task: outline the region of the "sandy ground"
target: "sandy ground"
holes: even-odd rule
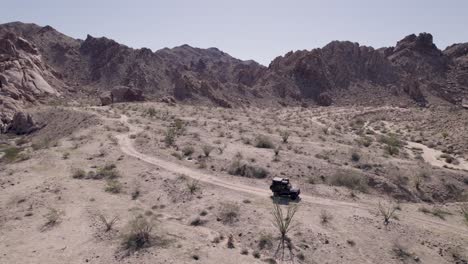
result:
[[[299,209],[288,237],[293,242],[294,263],[466,263],[468,248],[468,226],[459,210],[466,204],[463,192],[455,198],[447,194],[445,202],[398,201],[393,198],[395,190],[387,193],[376,187],[364,192],[321,182],[319,175],[326,179],[333,176],[333,171],[343,169],[358,171],[359,164],[374,164],[375,171],[366,171],[366,175],[384,171],[382,178],[391,184],[393,180],[385,169],[392,166],[411,171],[421,166],[421,160],[413,155],[411,148],[421,149],[424,166],[429,166],[433,175],[419,192],[444,192],[442,182],[454,182],[460,188],[466,188],[460,180],[467,176],[466,161],[459,155],[457,165],[441,163],[441,151],[409,140],[397,156],[388,156],[377,141],[367,148],[354,145],[360,135],[336,116],[348,119],[349,110],[337,108],[302,110],[298,109],[232,110],[183,106],[169,107],[163,104],[123,104],[113,108],[75,108],[76,113],[92,113],[99,122],[95,125],[79,127],[69,135],[57,136],[57,143],[40,149],[24,148],[30,157],[22,161],[3,163],[0,173],[0,260],[4,263],[272,263],[279,235],[272,223],[272,203],[269,183],[272,176],[288,176],[302,191],[300,202],[291,202],[284,198],[283,203],[298,204]],[[141,216],[153,225],[151,246],[135,252],[125,251],[122,242],[130,221]],[[120,175],[117,179],[122,187],[119,193],[106,192],[106,180],[78,179],[72,177],[74,170],[95,171],[107,164],[115,164]],[[292,131],[287,143],[282,143],[278,161],[274,161],[273,151],[246,144],[242,137],[254,137],[257,133],[267,134],[278,145],[282,140],[273,126]],[[250,164],[267,168],[269,174],[267,178],[257,179],[230,175],[226,169],[238,153]],[[185,130],[176,140],[175,146],[165,146],[164,134],[177,117],[184,121]],[[398,203],[398,209],[388,225],[384,225],[378,204],[390,205]],[[239,208],[232,222],[226,223],[221,216],[226,204],[234,204]],[[118,215],[118,220],[111,231],[106,232],[98,214],[109,219]],[[213,150],[207,159],[199,148],[204,144],[226,147],[221,151]],[[190,157],[176,157],[187,144],[196,149]],[[358,165],[349,160],[350,151],[357,150],[362,157]],[[423,212],[420,208],[439,209],[446,213],[439,217]],[[50,224],[50,211],[57,211],[57,220]],[[234,248],[229,248],[226,241],[232,235]],[[188,185],[197,183],[194,193],[189,191]],[[327,223],[322,222],[324,213],[331,216]],[[156,114],[148,115],[149,108],[155,108]],[[409,191],[417,193],[416,188],[408,185]],[[31,142],[42,134],[28,137]],[[200,224],[192,225],[196,218]],[[137,189],[138,197],[132,197]],[[261,241],[267,241],[263,248]],[[328,159],[321,158],[327,153]]]

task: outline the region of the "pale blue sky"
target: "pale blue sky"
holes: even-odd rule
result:
[[[435,43],[442,49],[453,43],[468,42],[468,0],[437,1],[433,0],[398,0],[390,1],[368,0],[300,0],[294,1],[280,0],[238,0],[232,1],[210,0],[173,0],[169,1],[147,0],[124,1],[120,0],[28,0],[0,0],[0,23],[15,21],[32,22],[42,26],[49,25],[72,37],[84,39],[88,33],[94,36],[106,36],[126,45],[137,48],[148,47],[154,51],[166,47],[171,47],[187,44],[201,48],[216,47],[240,59],[253,59],[267,66],[273,58],[291,50],[310,49],[322,46],[333,40],[349,40],[376,47],[395,45],[396,41],[411,33],[428,32],[433,33]]]

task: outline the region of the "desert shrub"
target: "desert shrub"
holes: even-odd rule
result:
[[[399,148],[395,146],[387,145],[384,148],[385,152],[392,156],[398,155],[399,153]]]
[[[395,242],[392,249],[393,252],[398,258],[403,259],[411,258],[412,256],[412,255],[407,248],[407,247],[398,242]]]
[[[62,159],[66,160],[69,159],[70,153],[69,152],[65,152],[64,154],[63,152]]]
[[[258,243],[258,247],[260,250],[267,249],[271,249],[273,246],[273,236],[270,234],[261,234]]]
[[[280,131],[280,135],[282,139],[283,143],[287,143],[288,139],[290,135],[290,132],[286,130],[282,130],[284,131]]]
[[[249,253],[248,249],[242,249],[240,253],[243,255],[248,255]]]
[[[196,192],[200,189],[199,182],[198,180],[192,180],[187,182],[187,189],[189,190],[190,194],[194,194]]]
[[[247,137],[242,137],[241,140],[244,144],[249,145],[251,144],[251,139]]]
[[[128,225],[128,229],[127,233],[123,235],[122,242],[124,249],[131,251],[135,251],[151,246],[151,244],[153,237],[152,235],[153,225],[148,222],[144,217],[140,216],[130,221]]]
[[[186,156],[190,156],[194,153],[194,149],[193,147],[189,145],[190,146],[184,146],[182,150],[183,155]]]
[[[252,254],[252,256],[255,256],[253,257],[259,259],[261,256],[259,251],[253,251]]]
[[[257,166],[253,166],[248,164],[244,164],[241,160],[237,159],[233,161],[228,169],[228,173],[232,175],[236,175],[245,177],[254,178],[266,178],[269,174],[269,172],[265,169],[261,167]]]
[[[233,236],[231,233],[228,237],[227,243],[227,247],[231,249],[235,248]]]
[[[332,176],[330,180],[330,184],[334,186],[343,186],[353,190],[358,190],[362,192],[366,192],[367,190],[368,185],[367,184],[367,180],[360,174],[351,170],[339,170]]]
[[[32,143],[31,146],[33,149],[34,150],[46,149],[52,146],[57,146],[58,144],[58,142],[53,140],[49,138],[45,138],[41,140],[37,140]]]
[[[419,207],[419,211],[424,213],[425,214],[429,214],[439,218],[443,220],[445,220],[445,216],[453,214],[440,208],[436,208],[430,209],[425,207],[421,207],[420,209]]]
[[[108,164],[98,169],[95,174],[90,177],[90,178],[95,179],[114,179],[119,177],[120,175],[116,168],[116,165],[114,164]]]
[[[224,202],[220,204],[219,217],[224,224],[231,224],[238,220],[240,209],[239,205],[236,203],[228,202]]]
[[[76,168],[78,169],[73,169],[72,174],[72,178],[77,179],[81,179],[85,178],[87,174],[86,173],[83,169]]]
[[[364,136],[359,140],[358,141],[359,144],[364,146],[365,147],[370,147],[368,146],[372,145],[373,140],[372,137],[366,136]]]
[[[54,208],[49,208],[49,210],[47,214],[45,215],[46,221],[43,226],[42,229],[43,230],[50,228],[56,225],[60,222],[60,218],[62,214],[62,212]]]
[[[171,155],[179,160],[182,160],[182,155],[181,154],[177,152],[173,152]]]
[[[139,188],[137,186],[131,193],[131,198],[132,200],[136,200],[140,195],[141,193]]]
[[[109,220],[102,214],[99,214],[98,217],[99,220],[101,221],[105,228],[105,232],[109,232],[117,221],[118,221],[118,216],[116,216]]]
[[[107,192],[114,193],[112,194],[120,193],[122,189],[122,186],[120,182],[114,179],[110,179],[106,181],[106,185],[105,190]]]
[[[198,226],[203,225],[205,221],[204,221],[199,217],[198,216],[193,218],[189,221],[189,222],[190,225],[194,226]]]
[[[322,210],[320,214],[320,221],[322,224],[326,224],[330,222],[333,218],[333,214],[332,216],[328,211],[324,210]]]
[[[171,127],[166,130],[164,140],[166,147],[170,147],[174,145],[176,136],[176,131],[175,129]]]
[[[383,205],[379,202],[378,208],[380,213],[384,219],[384,225],[388,225],[391,219],[395,217],[394,213],[399,207],[395,205],[389,205],[385,206]]]
[[[157,112],[155,109],[156,108],[151,108],[153,107],[149,108],[148,108],[146,112],[149,117],[153,117],[156,116]]]
[[[185,124],[183,120],[179,119],[175,119],[172,125],[172,126],[175,130],[176,133],[180,135],[181,134],[185,131]]]
[[[203,145],[202,148],[203,152],[205,156],[205,157],[209,157],[210,154],[213,149],[214,149],[213,146],[209,145]]]
[[[1,159],[7,162],[13,162],[18,160],[23,149],[21,148],[15,147],[11,147],[3,150],[1,151],[5,154],[4,155]]]
[[[443,153],[445,154],[440,155],[440,158],[442,158],[446,161],[445,162],[450,164],[455,163],[455,158],[452,156],[448,154],[447,154]]]
[[[361,157],[359,153],[357,151],[353,150],[351,154],[351,159],[353,162],[357,162],[359,161]]]
[[[403,146],[403,142],[399,139],[397,137],[395,134],[391,134],[387,136],[382,135],[379,139],[379,142],[384,144],[386,145],[385,148],[386,152],[391,155],[398,155],[399,153],[399,148]]]
[[[16,141],[15,139],[15,143],[17,146],[21,146],[28,143],[28,139],[25,137],[22,137],[18,138]]]
[[[270,138],[264,135],[258,135],[255,139],[255,147],[260,148],[269,148],[273,149],[275,147],[273,143]]]

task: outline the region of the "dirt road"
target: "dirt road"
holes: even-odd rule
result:
[[[271,193],[268,188],[260,188],[235,182],[230,182],[225,179],[191,168],[159,158],[146,155],[137,151],[134,147],[129,135],[141,132],[143,130],[128,122],[128,117],[122,114],[120,121],[126,124],[130,129],[128,133],[124,133],[117,136],[118,141],[122,152],[128,155],[171,172],[184,175],[199,181],[237,191],[267,198],[271,197]],[[307,202],[308,205],[327,207],[332,207],[357,211],[358,210],[368,213],[376,209],[376,203],[357,203],[334,200],[306,195],[301,195],[301,202]],[[443,222],[425,218],[414,213],[410,215],[406,214],[401,220],[406,220],[409,224],[426,226],[427,228],[440,230],[442,232],[450,232],[457,235],[464,235],[468,236],[468,230],[462,227],[456,226]]]

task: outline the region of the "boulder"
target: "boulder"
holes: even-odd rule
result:
[[[16,112],[14,116],[12,121],[8,128],[8,132],[10,132],[19,135],[25,134],[29,134],[43,127],[43,126],[38,125],[30,114],[22,112]]]
[[[140,89],[132,88],[124,86],[120,86],[113,88],[111,91],[111,95],[112,103],[123,102],[127,102],[144,101],[143,91]]]
[[[328,93],[324,92],[322,94],[321,92],[317,98],[317,104],[321,105],[322,106],[330,106],[332,103],[332,99]]]
[[[161,101],[162,102],[167,104],[173,106],[176,104],[176,100],[171,96],[166,96],[162,98]]]
[[[113,100],[112,98],[112,94],[109,92],[105,92],[100,95],[100,97],[101,105],[104,106],[112,104]]]

